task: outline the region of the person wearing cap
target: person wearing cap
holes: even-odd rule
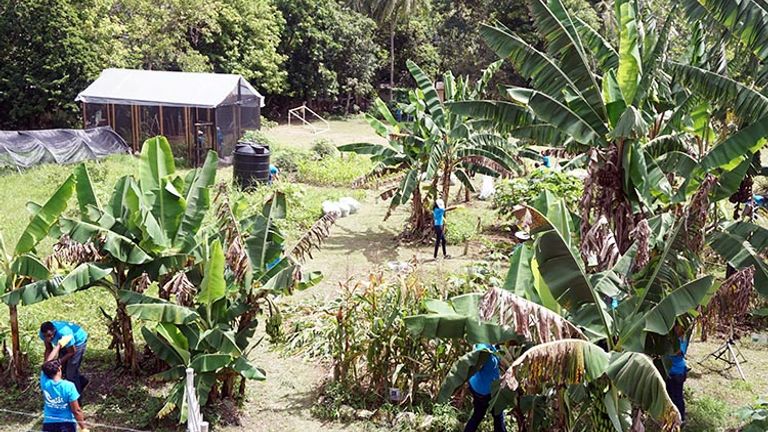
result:
[[[275,165],[271,164],[269,166],[269,176],[268,183],[271,185],[273,181],[279,180],[279,170]]]
[[[78,400],[80,395],[73,383],[63,378],[61,362],[57,359],[53,359],[43,364],[40,379],[40,385],[43,397],[43,432],[76,432],[78,424],[81,431],[87,432],[84,416]]]
[[[58,321],[45,321],[40,328],[39,336],[45,345],[45,357],[47,360],[54,351],[64,371],[65,378],[75,384],[78,394],[81,394],[88,383],[88,379],[81,375],[80,368],[85,354],[88,337],[88,333],[78,325],[72,322]]]

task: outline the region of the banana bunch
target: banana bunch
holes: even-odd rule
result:
[[[593,407],[591,411],[591,418],[593,426],[592,432],[615,432],[614,427],[609,417],[604,402],[597,400],[593,403]]]

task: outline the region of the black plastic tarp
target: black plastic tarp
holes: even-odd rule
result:
[[[131,152],[124,140],[111,127],[100,127],[86,130],[70,129],[62,129],[19,131],[0,131],[0,166],[27,168],[40,164],[48,163],[67,164],[76,163],[84,160],[101,158],[114,154]]]

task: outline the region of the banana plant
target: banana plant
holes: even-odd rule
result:
[[[185,369],[191,366],[195,371],[195,386],[200,404],[205,405],[216,382],[221,397],[234,397],[236,379],[240,379],[240,397],[245,391],[245,379],[264,380],[267,376],[262,369],[252,364],[247,355],[256,346],[251,343],[261,314],[267,309],[274,311],[273,298],[312,286],[322,279],[318,272],[303,274],[295,260],[283,253],[283,236],[274,224],[274,220],[286,217],[285,196],[278,192],[268,199],[260,213],[246,216],[241,213],[245,207],[236,200],[234,204],[221,192],[218,197],[217,226],[207,237],[210,244],[203,248],[206,255],[203,265],[189,269],[187,275],[193,286],[199,280],[199,289],[189,304],[183,305],[129,291],[121,291],[129,315],[154,324],[141,328],[146,343],[156,355],[168,364],[169,369],[157,375],[158,379],[176,382],[158,416],[163,417],[178,409],[180,423],[187,418],[184,394]]]
[[[518,172],[521,166],[517,147],[507,140],[503,135],[466,121],[464,117],[456,114],[439,98],[435,85],[419,66],[409,61],[407,66],[418,87],[409,93],[410,103],[404,106],[403,110],[414,121],[398,122],[381,99],[374,102],[382,121],[368,115],[368,121],[379,135],[390,141],[386,145],[359,143],[341,146],[339,150],[372,155],[375,172],[389,173],[397,170],[402,174],[396,178],[400,182],[391,185],[383,192],[382,197],[391,198],[389,211],[413,199],[412,226],[416,232],[429,227],[428,214],[424,211],[422,202],[425,196],[440,197],[447,202],[453,175],[469,191],[475,191],[470,177],[477,173],[498,176]],[[442,76],[445,101],[471,100],[479,98],[484,92],[490,80],[501,65],[500,61],[489,66],[477,82],[471,83],[468,77],[455,77],[450,71]],[[421,188],[421,182],[429,182],[431,186],[425,194]]]
[[[638,406],[660,422],[666,430],[673,430],[680,423],[679,414],[666,392],[664,380],[649,357],[640,353],[607,351],[588,340],[584,333],[567,319],[552,311],[503,289],[493,288],[486,293],[457,296],[447,302],[429,300],[426,305],[430,313],[406,318],[406,323],[412,336],[432,338],[460,338],[472,343],[489,343],[509,347],[504,354],[510,364],[494,393],[494,410],[500,410],[513,406],[520,430],[534,429],[529,416],[524,415],[521,406],[526,398],[547,396],[552,390],[560,400],[568,399],[569,403],[561,404],[557,414],[575,429],[579,426],[593,430],[609,430],[626,431],[631,427],[631,404]],[[447,403],[452,395],[492,354],[486,350],[477,350],[467,354],[456,362],[444,382],[438,397],[438,402]]]
[[[411,210],[410,223],[415,233],[429,227],[429,215],[425,210],[425,197],[421,184],[433,143],[424,139],[415,131],[413,124],[398,121],[383,101],[377,98],[373,103],[379,115],[384,121],[366,113],[366,119],[376,133],[387,140],[386,144],[372,143],[355,143],[339,146],[341,152],[351,152],[370,156],[374,166],[373,171],[361,181],[368,182],[375,178],[380,181],[380,199],[389,200],[389,210],[385,218],[389,217],[394,209],[411,201]]]
[[[45,260],[36,254],[37,245],[54,231],[60,217],[67,210],[68,202],[75,192],[75,175],[70,175],[42,206],[32,203],[27,206],[31,213],[29,223],[19,238],[13,250],[7,248],[0,234],[0,291],[2,301],[9,307],[11,344],[12,348],[11,371],[13,380],[19,382],[23,379],[26,360],[20,346],[17,309],[20,304],[27,305],[39,302],[51,296],[68,294],[103,279],[108,272],[95,266],[80,266],[67,275],[62,269],[47,264]]]
[[[156,137],[146,141],[142,148],[138,173],[120,178],[115,184],[109,201],[101,204],[96,195],[85,166],[78,167],[72,187],[76,192],[79,212],[76,217],[65,217],[60,220],[61,233],[72,248],[90,245],[95,249],[93,253],[80,256],[75,264],[89,264],[110,270],[108,287],[116,302],[116,315],[119,331],[114,335],[116,349],[123,348],[123,363],[133,371],[137,371],[137,357],[135,351],[131,319],[126,310],[127,305],[120,293],[124,291],[144,292],[153,282],[159,284],[161,298],[169,299],[172,293],[183,299],[184,293],[173,290],[189,290],[182,277],[183,273],[201,259],[202,230],[203,220],[210,207],[210,189],[215,179],[217,155],[210,151],[203,166],[183,176],[176,172],[170,145],[164,137]]]
[[[450,304],[427,302],[430,314],[411,317],[407,321],[413,335],[419,337],[463,338],[472,343],[504,344],[513,341],[533,350],[544,344],[551,344],[543,353],[557,352],[568,357],[581,350],[597,359],[619,359],[651,365],[646,379],[651,383],[660,380],[662,384],[653,388],[661,392],[651,399],[630,394],[630,388],[616,387],[619,392],[672,427],[671,410],[658,408],[669,400],[664,391],[663,380],[647,355],[658,356],[675,352],[677,341],[670,333],[675,321],[706,304],[716,287],[711,276],[698,276],[700,269],[689,263],[682,252],[688,246],[680,237],[685,219],[677,220],[665,213],[649,219],[648,232],[638,237],[626,253],[620,254],[614,242],[602,242],[614,248],[599,259],[614,255],[610,266],[603,266],[596,270],[596,265],[582,260],[579,243],[586,240],[578,236],[574,215],[569,212],[564,202],[545,190],[532,207],[520,207],[516,213],[520,225],[530,231],[533,240],[519,246],[513,254],[507,279],[502,290],[453,298]],[[606,412],[615,412],[620,403],[621,397],[600,394],[596,400]],[[462,383],[471,367],[457,365],[455,372],[445,382]],[[501,394],[498,399],[509,405],[532,393]],[[525,361],[530,370],[541,370],[550,366],[528,363],[548,360],[531,355]],[[767,236],[761,231],[750,237],[757,247],[765,248]],[[556,344],[558,340],[575,338],[585,341],[575,345],[571,343]],[[610,419],[619,431],[628,429],[627,423],[615,421]],[[509,379],[502,383],[512,390],[516,388]],[[562,386],[573,382],[564,374]],[[561,382],[549,376],[544,382]],[[553,369],[565,374],[571,369]],[[536,329],[530,329],[531,322],[537,323]],[[629,406],[624,406],[621,411],[626,414]],[[590,383],[603,375],[598,373]]]
[[[484,25],[482,34],[490,48],[513,65],[530,84],[530,88],[506,86],[507,101],[466,101],[447,104],[453,112],[494,123],[499,130],[510,130],[512,135],[545,146],[563,147],[574,153],[587,155],[587,177],[580,224],[581,235],[585,235],[604,217],[615,236],[620,252],[625,253],[632,243],[630,236],[638,217],[670,204],[682,206],[711,174],[717,179],[715,195],[725,197],[736,190],[754,154],[764,145],[768,127],[763,95],[732,79],[715,79],[716,73],[708,71],[700,56],[692,55],[678,61],[668,58],[668,40],[674,9],[660,26],[657,19],[637,2],[628,0],[614,1],[614,17],[618,25],[616,41],[612,40],[573,15],[560,0],[528,0],[529,9],[545,43],[545,50],[530,44],[513,31],[500,25]],[[711,111],[724,101],[736,101],[734,110],[740,115],[750,115],[749,120],[734,131],[713,136]],[[695,150],[702,139],[710,143]]]

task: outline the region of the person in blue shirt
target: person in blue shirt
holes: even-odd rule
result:
[[[61,347],[61,350],[58,354],[58,359],[63,367],[65,378],[75,384],[78,393],[82,394],[83,390],[88,384],[88,379],[81,375],[80,368],[85,354],[88,337],[88,333],[78,325],[72,322],[58,321],[48,321],[43,323],[40,328],[39,336],[45,345],[45,356],[46,360],[53,351],[55,347]]]
[[[443,199],[437,199],[433,207],[433,225],[435,233],[435,244],[433,258],[437,260],[438,251],[441,244],[444,258],[450,258],[447,254],[445,232],[445,213],[459,207],[457,206],[453,206],[446,208]]]
[[[481,369],[469,378],[469,389],[473,398],[473,412],[471,417],[465,427],[464,432],[473,432],[477,431],[490,406],[492,389],[492,384],[500,378],[499,360],[496,347],[489,344],[475,344],[475,350],[489,350],[491,354],[483,365]],[[492,413],[494,426],[494,432],[506,432],[504,420],[504,413],[502,411],[498,413]]]
[[[279,169],[274,165],[270,164],[269,167],[269,176],[268,183],[271,185],[273,181],[279,180]]]
[[[687,365],[685,357],[687,352],[688,343],[683,326],[679,323],[676,323],[673,329],[679,341],[679,350],[674,354],[667,356],[671,363],[666,381],[666,387],[668,394],[680,413],[682,422],[685,423],[685,407],[683,387],[687,377]]]
[[[43,397],[43,415],[43,432],[76,432],[76,425],[80,426],[81,431],[87,432],[84,416],[78,401],[80,395],[73,382],[63,379],[61,362],[56,358],[43,363],[40,379],[40,386]]]

